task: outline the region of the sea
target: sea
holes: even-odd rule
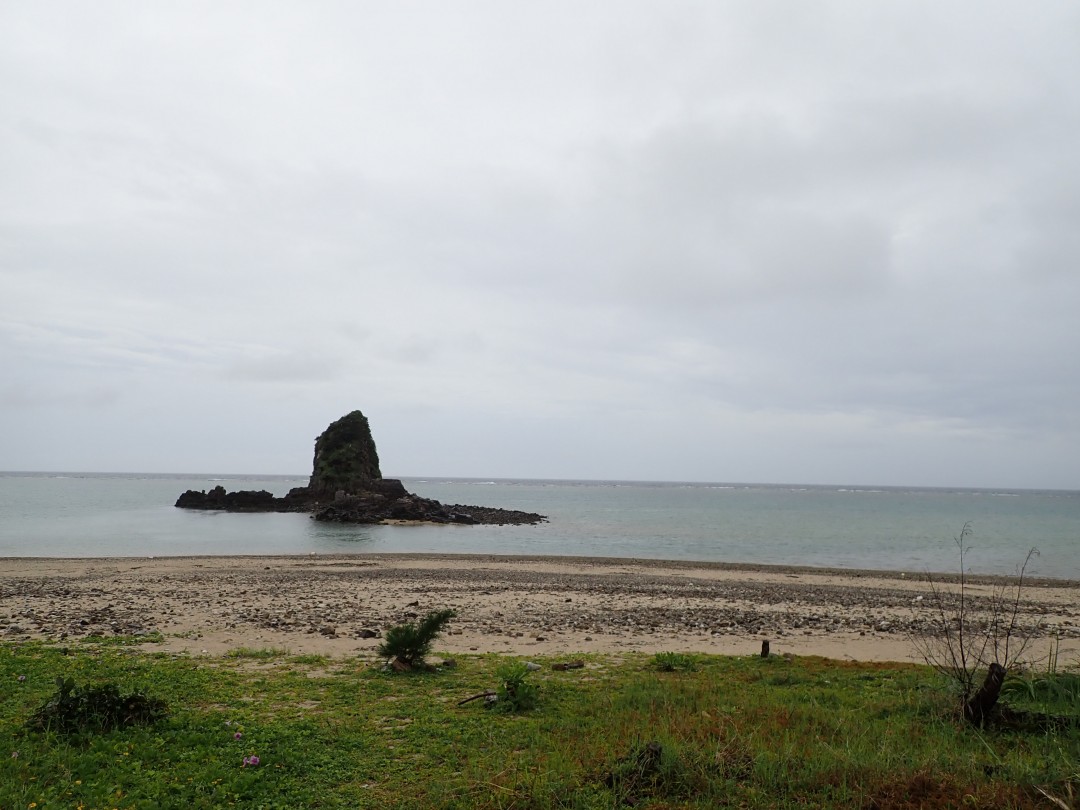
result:
[[[175,509],[174,500],[187,489],[267,490],[278,496],[307,483],[307,476],[272,476],[0,472],[0,557],[53,557],[57,558],[380,553],[405,552],[573,556],[704,561],[920,572],[957,572],[959,565],[957,540],[967,525],[965,568],[972,573],[1015,574],[1033,547],[1027,575],[1080,581],[1080,491],[795,485],[721,483],[440,478],[402,478],[409,491],[447,503],[492,506],[545,514],[549,522],[533,526],[347,525],[320,523],[303,514],[233,514]]]

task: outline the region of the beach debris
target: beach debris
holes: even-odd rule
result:
[[[584,661],[578,660],[573,661],[554,663],[551,668],[556,671],[563,671],[584,668],[585,664]]]
[[[462,706],[477,700],[483,700],[486,708],[494,708],[501,712],[520,712],[527,711],[535,707],[539,698],[539,687],[527,679],[530,673],[540,669],[538,664],[511,660],[504,663],[497,669],[496,676],[500,682],[496,690],[488,689],[460,700],[457,705]]]
[[[497,693],[493,690],[487,689],[482,692],[463,699],[458,701],[457,705],[461,706],[473,701],[481,699],[484,699],[486,704],[491,704],[496,702],[498,698]]]

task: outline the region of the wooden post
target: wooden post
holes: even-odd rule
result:
[[[770,654],[770,644],[769,640],[763,640],[762,643],[760,656],[763,658],[768,658]]]

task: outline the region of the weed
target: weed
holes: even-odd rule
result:
[[[519,661],[511,661],[500,666],[496,672],[499,683],[496,693],[498,699],[493,705],[496,710],[504,712],[520,712],[529,710],[535,707],[539,698],[539,688],[526,679],[530,672],[525,664]]]
[[[39,731],[54,731],[62,733],[91,732],[107,732],[117,728],[138,725],[149,725],[166,716],[168,711],[164,701],[148,697],[139,691],[123,695],[116,684],[110,683],[90,687],[76,685],[74,679],[57,677],[57,692],[31,716],[27,723],[28,728]]]
[[[604,784],[609,787],[621,805],[634,805],[644,800],[682,800],[701,795],[707,791],[707,784],[701,771],[688,755],[670,744],[662,744],[655,740],[635,746],[628,756],[620,758],[604,779]]]
[[[665,672],[674,672],[678,671],[691,672],[697,670],[697,662],[693,656],[687,654],[672,652],[659,652],[654,655],[652,663],[657,670]]]
[[[289,657],[291,663],[302,665],[323,666],[329,664],[331,659],[328,656],[320,654],[300,654]]]
[[[256,648],[240,647],[232,649],[227,652],[225,657],[236,659],[244,659],[267,660],[289,656],[289,651],[284,648]]]

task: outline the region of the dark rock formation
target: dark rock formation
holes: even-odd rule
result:
[[[181,508],[238,512],[310,512],[315,520],[344,523],[381,523],[390,520],[470,524],[535,524],[547,520],[542,515],[498,508],[456,505],[450,506],[409,493],[399,479],[382,479],[377,452],[367,419],[360,411],[353,411],[330,425],[316,440],[312,475],[307,486],[294,488],[285,497],[277,498],[267,491],[246,491],[228,492],[220,485],[207,492],[188,490],[179,497],[175,505]]]
[[[251,512],[278,511],[275,507],[275,497],[266,490],[228,492],[219,484],[208,492],[197,492],[190,490],[181,495],[175,505],[182,508],[231,511],[236,512]]]
[[[332,423],[316,440],[312,474],[307,489],[314,496],[334,495],[338,491],[349,493],[366,491],[370,482],[382,480],[377,451],[367,418],[357,409]]]

